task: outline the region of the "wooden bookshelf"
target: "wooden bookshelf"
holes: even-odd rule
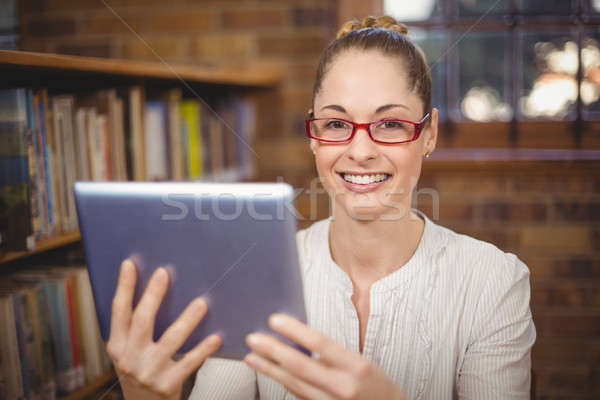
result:
[[[101,399],[104,395],[102,389],[105,388],[108,390],[112,388],[108,385],[118,386],[115,384],[117,377],[115,371],[111,371],[94,382],[87,385],[75,392],[67,395],[57,397],[57,400],[86,400],[96,398]]]
[[[264,66],[254,67],[225,68],[214,66],[186,65],[171,63],[108,59],[28,52],[0,50],[0,88],[31,88],[36,91],[42,89],[50,96],[61,98],[83,95],[108,89],[114,92],[118,90],[126,91],[133,87],[139,88],[143,101],[160,98],[167,91],[180,92],[180,98],[197,99],[217,117],[218,108],[211,109],[211,105],[219,105],[219,100],[227,101],[238,95],[245,100],[252,97],[254,93],[272,89],[282,79],[282,71],[277,68]],[[79,231],[69,233],[37,241],[35,251],[18,251],[0,252],[0,266],[6,266],[5,273],[9,274],[29,262],[28,257],[35,255],[36,262],[45,259],[66,254],[71,245],[79,243],[81,239]],[[61,400],[73,400],[102,398],[105,390],[116,383],[116,375],[111,372],[91,384],[67,396],[57,397]],[[227,162],[223,167],[239,166],[240,159],[233,158],[233,163]],[[223,139],[218,142],[225,151],[228,141]],[[125,179],[130,179],[134,174],[129,174]],[[74,225],[69,225],[67,229],[73,229]],[[62,216],[56,220],[65,221]],[[3,272],[0,267],[0,280]],[[253,134],[250,128],[247,133]],[[68,180],[67,187],[72,183]]]
[[[31,251],[13,252],[0,253],[0,264],[1,264],[20,259],[36,254],[42,253],[47,251],[65,246],[69,244],[75,243],[80,240],[80,234],[78,230],[67,234],[55,236],[37,241],[36,242],[35,250]]]
[[[31,73],[40,73],[44,75],[76,73],[77,75],[94,74],[109,76],[124,77],[130,79],[141,78],[198,83],[265,88],[275,86],[281,79],[282,73],[280,68],[274,65],[236,68],[232,67],[217,67],[189,65],[167,62],[154,62],[86,57],[19,51],[0,50],[0,70],[12,75],[7,83],[24,74],[29,75],[28,79],[32,78]]]

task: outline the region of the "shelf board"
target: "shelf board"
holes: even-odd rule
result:
[[[36,245],[35,250],[31,251],[13,252],[0,253],[0,264],[12,261],[57,248],[70,244],[75,243],[81,239],[79,231],[75,231],[70,233],[36,241]]]
[[[276,85],[281,79],[281,69],[275,66],[235,67],[213,67],[185,64],[101,58],[76,56],[20,51],[0,50],[0,66],[7,65],[38,68],[46,70],[50,69],[64,71],[91,72],[115,76],[122,76],[189,81],[193,82],[241,86],[262,87],[268,87]]]
[[[104,375],[97,380],[70,394],[63,396],[58,396],[56,400],[82,400],[96,397],[101,399],[102,395],[100,391],[102,388],[116,381],[117,377],[114,371],[111,370],[110,372]]]

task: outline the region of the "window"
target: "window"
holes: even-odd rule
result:
[[[472,139],[481,144],[494,146],[571,147],[597,146],[600,142],[600,33],[600,0],[396,0],[384,0],[384,11],[408,25],[410,35],[424,50],[431,68],[434,89],[433,98],[434,106],[440,109],[440,121],[444,124],[447,137],[455,136],[453,144],[462,134],[465,145]],[[480,124],[493,125],[491,129],[476,133]],[[488,137],[491,131],[501,134],[506,140]],[[552,138],[547,135],[559,135]]]

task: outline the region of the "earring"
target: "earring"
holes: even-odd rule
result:
[[[316,155],[316,151],[313,150],[313,155]]]
[[[430,153],[428,151],[425,155],[426,158],[429,158],[430,157]]]

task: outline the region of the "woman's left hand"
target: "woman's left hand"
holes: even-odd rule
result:
[[[271,328],[311,351],[320,355],[319,359],[312,358],[269,335],[257,333],[249,334],[246,341],[253,351],[245,357],[245,361],[250,367],[278,381],[298,397],[310,399],[407,399],[402,391],[377,367],[366,360],[362,356],[343,347],[312,328],[291,317],[281,314],[273,314],[268,321]]]

